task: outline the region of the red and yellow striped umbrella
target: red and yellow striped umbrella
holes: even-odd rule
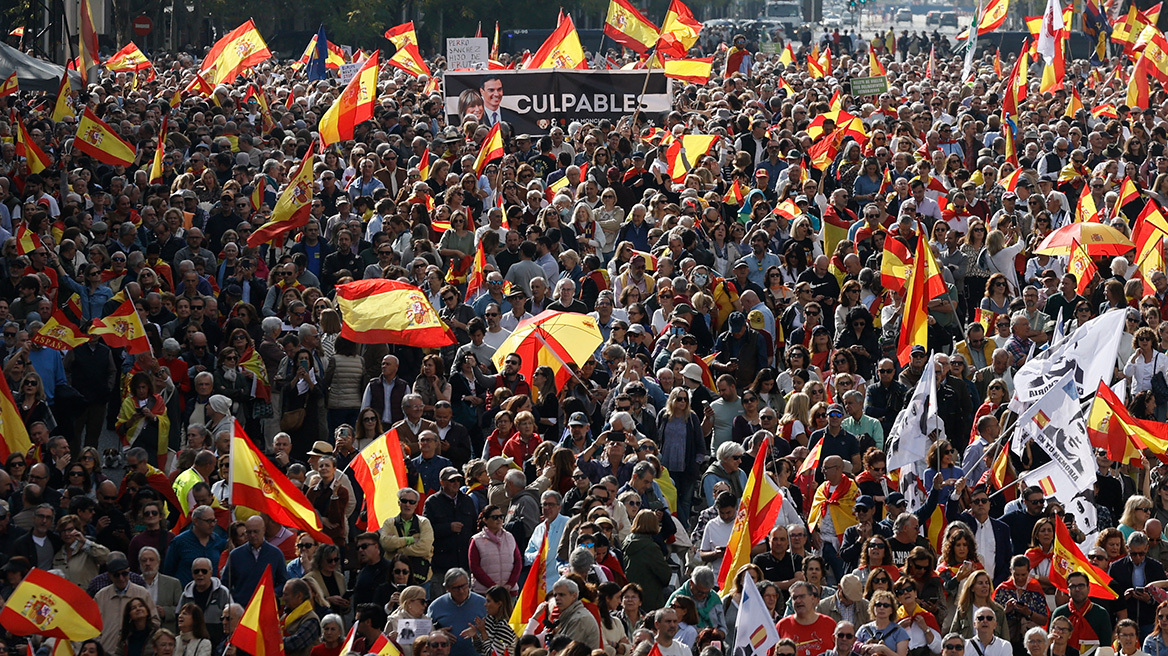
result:
[[[550,366],[555,373],[557,390],[561,388],[573,376],[567,365],[571,363],[581,365],[603,343],[603,338],[594,319],[584,314],[547,310],[534,317],[520,322],[514,331],[498,348],[492,358],[497,370],[503,371],[505,358],[513,352],[521,358],[520,372],[528,382],[532,381],[535,369],[540,366]]]

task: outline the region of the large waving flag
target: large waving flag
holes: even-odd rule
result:
[[[106,69],[112,72],[133,72],[147,69],[152,67],[152,63],[141,51],[135,43],[130,42],[102,64]]]
[[[319,541],[332,544],[332,540],[323,531],[320,519],[314,508],[301,491],[283,474],[268,459],[249,439],[240,425],[236,421],[231,441],[229,478],[233,503],[269,516],[278,523],[287,527],[306,531]]]
[[[944,292],[946,288],[931,248],[925,239],[918,239],[913,268],[906,283],[906,294],[903,312],[901,329],[897,347],[898,359],[901,365],[907,365],[911,359],[911,348],[918,345],[927,348],[928,318],[927,305],[929,300]]]
[[[114,312],[102,318],[93,319],[89,334],[101,336],[111,348],[125,347],[130,354],[148,353],[152,351],[144,326],[132,300],[127,298]]]
[[[697,20],[690,9],[680,0],[672,0],[661,29],[660,36],[656,44],[656,51],[661,55],[679,58],[684,58],[688,51],[696,42],[702,26]]]
[[[491,127],[483,141],[474,164],[474,169],[477,175],[481,175],[487,164],[492,161],[499,159],[505,156],[505,152],[499,122]]]
[[[34,567],[15,589],[0,612],[0,624],[13,634],[21,636],[37,635],[72,641],[88,640],[101,634],[103,622],[97,603],[78,586],[65,578]]]
[[[578,33],[569,14],[564,19],[542,45],[525,67],[529,69],[587,69],[588,65]]]
[[[21,223],[18,227],[16,233],[16,247],[18,256],[23,256],[45,247],[42,239],[36,232],[26,226],[28,224]]]
[[[666,152],[667,170],[669,177],[676,182],[682,182],[690,171],[697,166],[701,158],[708,153],[720,137],[713,135],[684,135],[670,145]]]
[[[70,77],[67,70],[63,71],[62,78],[56,98],[53,111],[50,118],[55,122],[63,121],[67,117],[76,115],[70,104],[70,99],[72,90]]]
[[[229,639],[229,644],[253,656],[282,656],[284,652],[282,628],[283,624],[276,599],[275,588],[270,564],[268,565],[250,599],[236,629]]]
[[[423,348],[439,348],[456,343],[453,332],[440,318],[422,291],[410,284],[388,279],[366,279],[338,285],[336,289],[336,300],[343,317],[341,336],[354,342],[372,344],[401,344]]]
[[[1139,461],[1142,449],[1149,449],[1162,461],[1168,460],[1168,424],[1152,421],[1135,419],[1112,389],[1101,381],[1087,418],[1087,433],[1094,447],[1108,449],[1108,457],[1114,461],[1126,464],[1132,461]]]
[[[215,43],[204,59],[199,72],[211,85],[230,84],[246,69],[255,66],[271,57],[271,53],[255,25],[253,21],[249,20],[227,34]]]
[[[129,166],[134,162],[136,150],[134,146],[120,137],[110,126],[96,116],[88,106],[84,110],[75,141],[75,147],[97,160],[107,164]]]
[[[977,31],[979,37],[995,30],[1003,24],[1008,14],[1009,4],[1009,0],[991,0],[984,8],[977,24]],[[955,38],[961,40],[968,39],[970,31],[968,27]]]
[[[1069,259],[1066,271],[1075,275],[1077,280],[1077,293],[1083,293],[1099,270],[1091,257],[1077,240],[1072,240]]]
[[[1090,583],[1090,596],[1105,599],[1117,599],[1117,594],[1110,587],[1112,579],[1108,574],[1091,563],[1083,554],[1079,547],[1071,537],[1062,517],[1055,516],[1055,538],[1052,551],[1052,563],[1049,575],[1050,583],[1057,589],[1069,594],[1065,577],[1073,572],[1086,573]]]
[[[778,487],[767,475],[765,468],[769,451],[769,438],[764,438],[745,487],[737,512],[731,535],[718,574],[719,589],[725,589],[726,583],[731,580],[740,567],[750,562],[750,551],[753,546],[762,542],[777,521],[783,501],[783,497]]]
[[[14,94],[19,90],[19,83],[16,70],[14,70],[0,85],[0,97],[2,97]]]
[[[685,59],[667,59],[664,63],[664,72],[666,77],[702,85],[708,83],[712,73],[713,56],[705,58]]]
[[[87,82],[87,76],[90,69],[100,65],[98,36],[93,23],[89,0],[79,0],[79,53],[80,65],[78,70],[83,87]]]
[[[415,77],[431,74],[418,48],[418,40],[413,22],[411,21],[387,30],[384,35],[386,39],[390,40],[397,50],[389,60],[389,64],[406,72]]]
[[[646,54],[656,43],[660,35],[659,29],[627,0],[610,0],[604,27],[604,34],[618,43],[642,55]]]
[[[386,519],[399,515],[399,510],[397,494],[400,489],[409,487],[402,449],[396,430],[391,429],[371,442],[351,461],[350,468],[354,476],[364,492],[368,530],[377,531]]]
[[[273,240],[286,232],[306,225],[309,218],[314,190],[313,185],[313,169],[312,164],[316,143],[313,141],[292,178],[279,197],[268,222],[253,232],[246,242],[253,247]]]
[[[327,145],[353,139],[355,129],[357,125],[372,118],[377,99],[377,82],[379,51],[375,51],[364,63],[329,109],[324,113],[319,122],[319,131],[322,144]]]
[[[25,454],[33,447],[22,417],[15,403],[14,398],[5,376],[0,376],[0,459],[6,460],[8,456],[16,453]]]

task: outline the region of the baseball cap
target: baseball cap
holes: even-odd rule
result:
[[[855,503],[856,508],[872,509],[875,505],[874,499],[869,495],[860,495],[857,499]]]
[[[728,324],[731,331],[736,332],[742,329],[746,326],[746,316],[740,312],[736,311],[730,314],[728,318]]]
[[[585,426],[590,425],[584,413],[582,412],[574,412],[571,416],[568,422],[568,426]]]
[[[514,465],[514,461],[512,458],[501,456],[494,456],[487,463],[487,472],[492,473],[501,467],[510,467]]]
[[[440,473],[440,481],[445,482],[455,480],[466,480],[459,470],[453,467],[444,467]]]
[[[887,505],[898,506],[907,503],[903,494],[899,492],[892,492],[885,498],[885,502]]]

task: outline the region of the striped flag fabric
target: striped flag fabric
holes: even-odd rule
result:
[[[301,162],[299,167],[279,197],[269,220],[249,236],[246,244],[253,247],[273,240],[289,231],[306,225],[310,215],[314,179],[312,163],[317,141],[313,141]]]
[[[103,163],[114,165],[129,166],[134,162],[136,151],[134,146],[120,137],[110,126],[96,116],[88,105],[84,110],[77,132],[74,146],[84,153]]]
[[[439,317],[426,296],[418,287],[394,280],[382,279],[366,279],[339,285],[336,289],[336,300],[343,317],[341,336],[357,343],[384,344],[401,344],[423,348],[438,348],[456,343],[453,332]]]
[[[270,564],[265,570],[247,605],[235,631],[231,635],[228,642],[247,654],[255,656],[284,656],[282,623]]]
[[[10,632],[20,636],[37,635],[72,641],[83,641],[100,635],[103,622],[97,603],[78,586],[65,578],[34,567],[15,589],[0,612],[0,624]],[[0,385],[7,385],[0,380]]]
[[[320,119],[318,127],[322,144],[326,146],[335,143],[353,139],[355,129],[357,125],[372,118],[378,95],[377,82],[379,51],[375,51],[364,63],[361,68],[353,77],[340,95]]]
[[[0,376],[0,459],[5,460],[14,453],[25,454],[33,447],[21,414],[15,403],[13,395],[5,376]]]
[[[250,19],[227,34],[214,44],[204,59],[199,74],[212,85],[230,84],[245,70],[265,61],[271,57],[271,53],[251,18]]]
[[[235,422],[231,440],[229,480],[233,503],[271,517],[276,522],[290,528],[306,531],[318,541],[333,544],[332,540],[324,533],[319,515],[305,496],[250,440],[239,423]]]
[[[377,531],[386,520],[399,514],[397,493],[401,489],[409,487],[406,468],[401,444],[396,430],[391,429],[374,440],[357,454],[350,464],[351,471],[364,492],[368,530]]]

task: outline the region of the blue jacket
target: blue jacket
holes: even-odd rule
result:
[[[80,295],[83,320],[89,320],[103,316],[103,307],[113,296],[112,290],[107,284],[102,283],[93,291],[77,282],[68,276],[59,276],[60,280],[72,291]],[[47,320],[46,316],[41,320]]]
[[[208,558],[211,562],[212,576],[218,576],[217,569],[220,556],[226,545],[225,533],[217,527],[205,547],[189,528],[174,539],[167,548],[165,561],[162,570],[164,574],[178,578],[184,587],[193,580],[191,565],[196,558]]]
[[[258,558],[250,544],[244,544],[232,550],[229,555],[225,570],[220,578],[230,589],[233,599],[250,599],[261,579],[267,566],[271,566],[274,587],[277,596],[281,595],[287,576],[287,568],[281,551],[266,541],[260,546]]]

